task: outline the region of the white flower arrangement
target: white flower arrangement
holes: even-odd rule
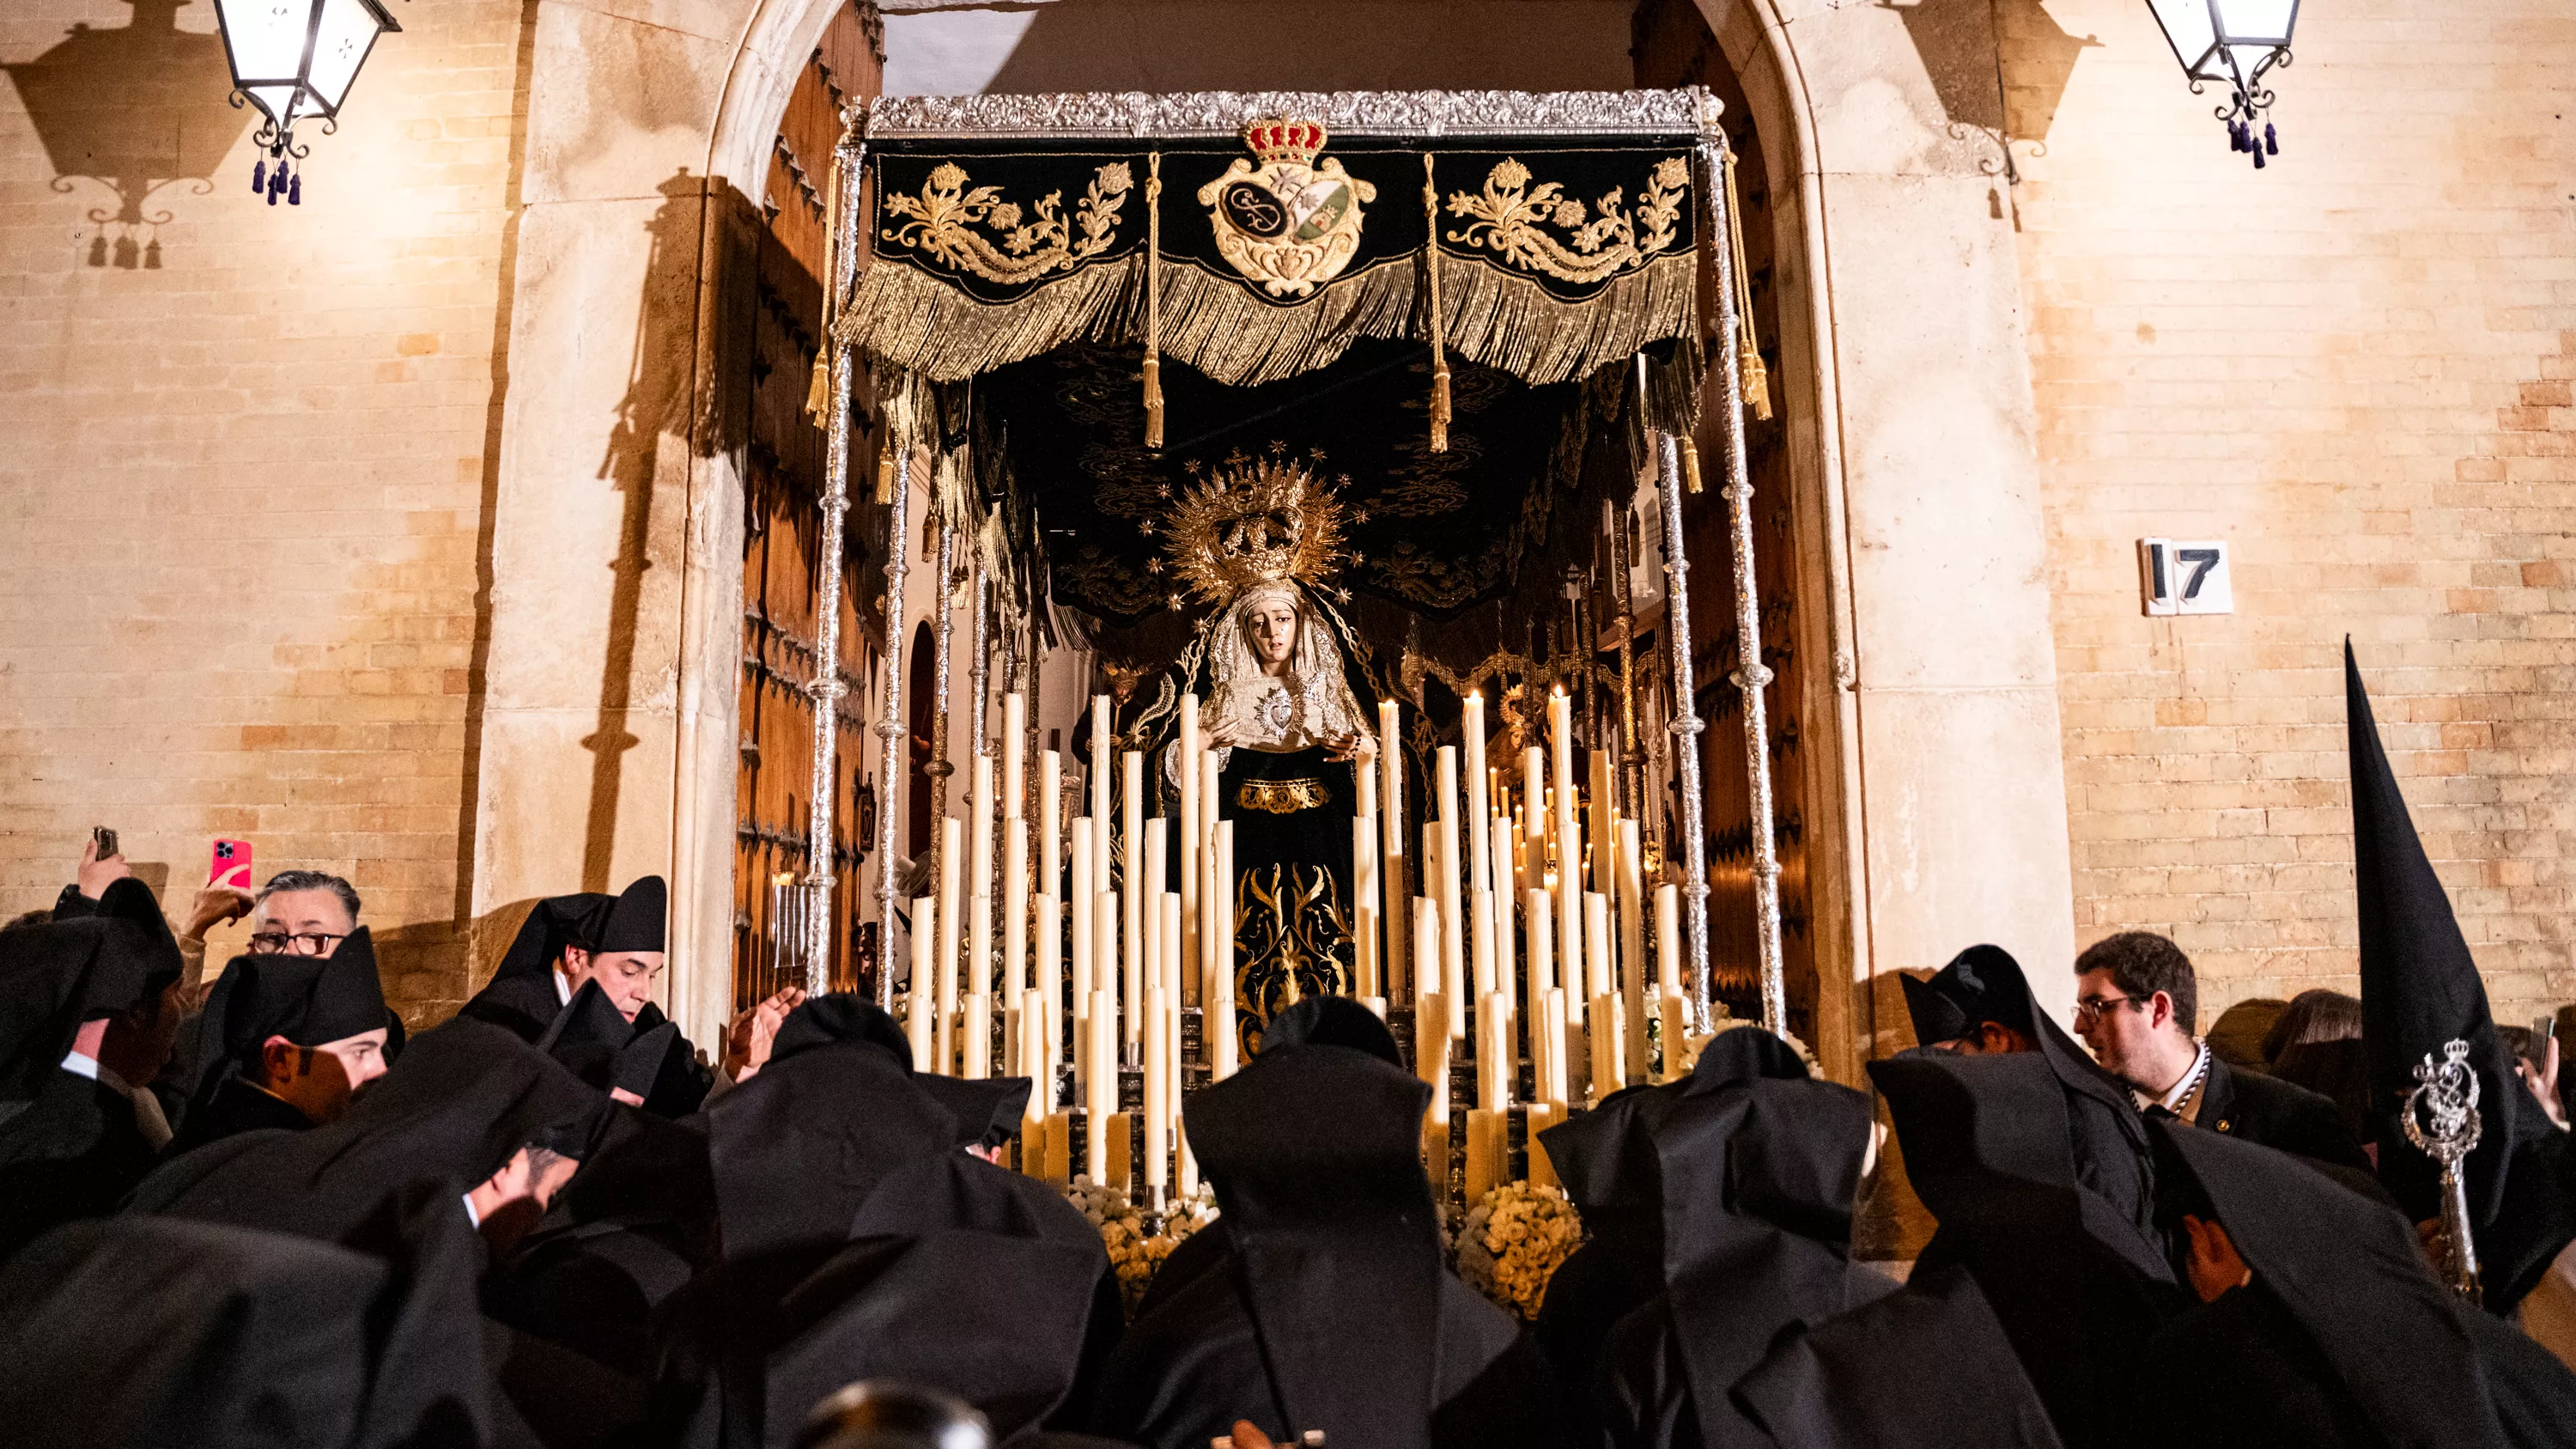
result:
[[[1458,1236],[1454,1267],[1463,1281],[1526,1322],[1535,1318],[1553,1273],[1584,1239],[1579,1215],[1561,1189],[1516,1180],[1493,1189],[1468,1211]]]
[[[1215,1220],[1219,1213],[1211,1190],[1203,1184],[1193,1197],[1177,1201],[1157,1233],[1146,1234],[1144,1215],[1124,1193],[1093,1182],[1087,1175],[1077,1176],[1066,1191],[1067,1198],[1099,1232],[1117,1277],[1125,1311],[1132,1316],[1163,1262],[1180,1242]]]

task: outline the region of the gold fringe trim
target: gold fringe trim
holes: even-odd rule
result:
[[[1447,452],[1448,430],[1451,420],[1450,371],[1446,358],[1445,319],[1441,298],[1441,253],[1436,243],[1425,248],[1425,267],[1429,289],[1433,387],[1429,415],[1429,451],[1435,454]],[[1423,155],[1425,178],[1423,191],[1428,235],[1437,243],[1439,216],[1434,154],[1426,150]]]
[[[1694,438],[1683,436],[1678,439],[1687,494],[1697,495],[1704,492],[1699,458]]]
[[[896,460],[893,448],[890,444],[880,455],[877,468],[875,502],[882,507],[892,504],[896,472]]]
[[[1146,417],[1144,444],[1150,450],[1161,450],[1165,440],[1165,407],[1160,378],[1160,248],[1159,203],[1162,187],[1159,170],[1160,152],[1149,153],[1149,179],[1147,189],[1148,242],[1146,252],[1146,325],[1143,372],[1144,395],[1143,401]]]
[[[842,340],[881,360],[937,382],[954,382],[1080,340],[1112,342],[1138,339],[1147,266],[1142,255],[1087,267],[1004,307],[976,302],[945,282],[900,263],[881,262],[868,270],[838,328]],[[1659,341],[1693,336],[1698,325],[1696,255],[1688,252],[1659,257],[1582,303],[1559,302],[1536,283],[1486,265],[1444,266],[1438,317],[1445,351],[1541,385],[1585,376]],[[1164,268],[1156,288],[1159,354],[1177,359],[1226,386],[1259,386],[1331,364],[1358,339],[1421,336],[1419,260],[1397,257],[1330,285],[1297,306],[1278,306],[1255,299],[1239,282],[1186,266]]]
[[[880,261],[866,269],[852,302],[837,325],[841,340],[883,361],[935,382],[953,382],[1041,354],[1078,339],[1109,340],[1125,336],[1145,268],[1140,254],[1116,262],[1095,264],[1041,286],[1016,302],[998,306],[977,301],[942,280],[898,262]]]
[[[826,283],[824,340],[818,344],[812,367],[805,412],[816,427],[828,429],[831,394],[830,362],[832,327],[838,271],[835,261],[839,215],[838,195],[842,180],[843,162],[837,155],[828,177],[824,248]]]

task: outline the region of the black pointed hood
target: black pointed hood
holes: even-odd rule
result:
[[[599,939],[604,923],[617,898],[602,893],[584,892],[538,900],[524,919],[490,980],[496,983],[507,979],[538,978],[549,975],[568,945],[589,948]]]
[[[596,980],[584,980],[534,1045],[589,1085],[604,1091],[619,1084],[619,1063],[621,1055],[638,1036],[636,1029],[610,1001]]]
[[[179,950],[148,888],[130,877],[109,884],[91,915],[0,932],[0,1101],[30,1101],[60,1066],[83,1022],[127,1014],[157,997],[183,970]]]
[[[581,944],[593,950],[605,952],[662,952],[666,951],[667,885],[660,875],[650,875],[637,879],[615,898],[599,923],[595,937]]]
[[[609,1122],[609,1100],[528,1044],[486,1023],[460,1017],[422,1034],[337,1122],[284,1138],[242,1137],[211,1144],[167,1162],[137,1189],[128,1209],[336,1238],[394,1191],[424,1177],[448,1177],[469,1185],[484,1182],[522,1146],[536,1142],[575,1159],[584,1158]]]
[[[386,1006],[369,928],[360,926],[328,957],[277,954],[236,956],[224,969],[208,997],[199,1025],[198,1071],[189,1112],[201,1110],[227,1075],[250,1075],[269,1037],[281,1036],[298,1047],[318,1047],[378,1029],[388,1029],[388,1060],[398,1019]]]
[[[2443,1289],[2425,1269],[2413,1230],[2397,1213],[2346,1190],[2284,1152],[2170,1121],[2151,1124],[2175,1182],[2168,1198],[2204,1218],[2214,1212],[2262,1290],[2277,1299],[2312,1339],[2388,1445],[2457,1448],[2505,1443],[2486,1396],[2478,1353]]]
[[[1774,1034],[1748,1026],[1721,1034],[1704,1052],[1688,1092],[1665,1111],[1651,1133],[1663,1191],[1665,1304],[1676,1329],[1705,1443],[1730,1444],[1743,1438],[1742,1419],[1728,1392],[1785,1328],[1827,1320],[1893,1288],[1895,1284],[1848,1261],[1852,1213],[1875,1120],[1867,1095],[1810,1077],[1802,1061]]]
[[[1382,1019],[1355,999],[1339,996],[1309,996],[1286,1008],[1268,1024],[1262,1039],[1264,1050],[1304,1045],[1332,1045],[1363,1051],[1401,1069],[1405,1066],[1393,1034]]]
[[[1017,1137],[1034,1084],[1028,1077],[959,1078],[930,1073],[916,1073],[913,1079],[916,1086],[948,1108],[957,1119],[956,1146],[996,1149]]]
[[[1443,1273],[1431,1194],[1418,1157],[1429,1087],[1368,1053],[1340,1046],[1308,1046],[1264,1052],[1234,1076],[1190,1096],[1184,1109],[1189,1140],[1217,1195],[1237,1264],[1239,1284],[1275,1400],[1292,1436],[1321,1429],[1328,1441],[1404,1448],[1425,1445],[1438,1381],[1437,1346]]]
[[[2486,1270],[2487,1304],[2499,1313],[2510,1309],[2576,1231],[2576,1215],[2561,1184],[2530,1155],[2554,1130],[2529,1096],[2495,1032],[2485,988],[2441,882],[2424,851],[2381,741],[2349,639],[2345,658],[2364,1045],[2371,1079],[2371,1113],[2380,1179],[2411,1219],[2422,1220],[2439,1214],[2439,1166],[2405,1139],[2398,1112],[2419,1063],[2453,1039],[2466,1040],[2479,1087],[2480,1141],[2465,1162],[2472,1233]]]
[[[768,1062],[750,1079],[710,1101],[705,1112],[727,1259],[840,1243],[867,1196],[893,1171],[922,1156],[953,1152],[959,1137],[955,1115],[916,1086],[899,1031],[885,1041],[891,1021],[882,1011],[845,993],[808,999],[783,1023]]]

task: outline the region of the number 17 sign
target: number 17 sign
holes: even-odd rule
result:
[[[2233,613],[2233,603],[2227,544],[2223,541],[2192,541],[2150,537],[2139,540],[2143,612],[2149,616]]]

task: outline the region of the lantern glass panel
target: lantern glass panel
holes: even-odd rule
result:
[[[2212,0],[2223,35],[2228,43],[2241,49],[2265,49],[2290,44],[2299,0]],[[2240,62],[2249,58],[2240,53]]]
[[[307,41],[311,31],[314,0],[216,0],[218,19],[228,50],[236,82],[248,90],[251,82],[283,82],[291,85],[302,73]]]
[[[2206,78],[2206,62],[2212,59],[2218,38],[2217,22],[2210,0],[2149,0],[2150,7],[2186,73]]]
[[[322,0],[323,9],[313,49],[308,83],[315,97],[305,104],[335,115],[376,39],[387,24],[382,12],[365,0]]]

